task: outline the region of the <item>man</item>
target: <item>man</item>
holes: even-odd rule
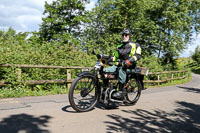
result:
[[[131,34],[132,36],[131,30],[127,29],[126,29],[122,31],[122,43],[118,45],[116,50],[114,54],[113,61],[115,62],[113,66],[106,69],[104,70],[107,72],[115,72],[118,66],[119,73],[118,78],[119,76],[119,91],[113,94],[113,97],[117,98],[121,98],[122,91],[126,81],[126,69],[133,69],[136,65],[136,61],[140,60],[141,58],[141,49],[140,45],[131,41]],[[116,62],[114,61],[121,61],[120,63]]]

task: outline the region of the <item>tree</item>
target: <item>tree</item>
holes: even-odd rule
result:
[[[192,59],[198,63],[199,65],[200,61],[200,46],[197,46],[193,55],[192,54]]]
[[[200,30],[200,1],[198,0],[140,0],[99,0],[94,10],[93,9],[92,21],[89,32],[91,36],[98,37],[95,41],[99,46],[98,42],[107,44],[105,47],[101,46],[104,50],[111,44],[114,45],[114,43],[109,43],[110,40],[117,42],[120,40],[120,36],[115,35],[120,33],[123,28],[129,28],[133,30],[133,41],[139,42],[142,46],[144,55],[156,55],[159,59],[162,55],[164,58],[170,56],[169,58],[172,59],[177,56],[186,48],[188,43],[191,42],[193,32],[198,33]],[[170,63],[168,59],[166,63]]]
[[[67,40],[70,36],[77,37],[81,32],[81,24],[88,21],[85,15],[86,13],[84,4],[88,3],[88,0],[56,0],[58,1],[53,1],[52,4],[45,3],[44,18],[42,18],[42,23],[40,27],[40,37],[45,40],[47,41],[54,40],[66,39]]]

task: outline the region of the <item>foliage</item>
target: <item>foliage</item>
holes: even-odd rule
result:
[[[93,55],[89,55],[89,54],[81,50],[72,43],[74,42],[79,43],[79,41],[72,39],[67,43],[63,44],[63,42],[53,41],[49,42],[45,42],[41,45],[35,35],[26,40],[28,33],[17,33],[11,28],[7,31],[1,31],[0,42],[0,51],[1,53],[0,58],[1,64],[21,64],[40,65],[44,65],[67,66],[94,66],[96,59]],[[22,81],[30,80],[34,80],[57,79],[66,79],[67,77],[66,70],[60,69],[50,69],[30,68],[22,68]],[[0,68],[1,79],[7,82],[11,82],[13,84],[9,88],[15,87],[18,79],[17,74],[17,67],[12,67],[10,68]],[[44,85],[43,90],[51,88]]]
[[[189,57],[185,58],[187,57],[184,57],[176,59],[176,65],[177,63],[176,68],[178,70],[190,69],[189,64],[193,62],[193,60]]]
[[[45,5],[44,16],[38,32],[26,33],[17,33],[14,29],[10,28],[6,31],[0,31],[0,59],[1,63],[14,64],[50,65],[69,66],[93,66],[97,58],[89,53],[94,49],[99,53],[108,54],[112,54],[117,44],[121,43],[121,33],[122,29],[129,28],[133,31],[132,40],[139,43],[142,48],[142,59],[138,62],[139,66],[149,68],[151,72],[170,70],[176,70],[185,69],[184,62],[189,63],[184,59],[179,59],[178,57],[179,53],[183,51],[191,41],[194,33],[198,34],[200,30],[200,0],[124,0],[98,0],[95,7],[92,11],[86,11],[85,6],[90,0],[55,0],[50,4],[46,3]],[[47,69],[40,69],[24,68],[22,71],[22,81],[29,80],[52,79],[66,79],[66,71],[57,69],[53,70]],[[33,93],[31,95],[49,94],[51,89],[54,88],[52,92],[55,93],[64,93],[63,88],[57,85],[38,85],[31,88]],[[17,83],[18,78],[16,74],[18,70],[15,66],[10,68],[0,68],[1,80],[12,82],[13,84]],[[0,90],[2,93],[0,97],[3,97],[4,92],[10,96],[14,95],[14,93],[20,93],[20,95],[28,95],[30,87],[24,86],[14,86],[12,85]],[[198,62],[192,63],[199,67],[195,63],[199,62],[199,53],[195,51],[194,55],[191,57]],[[72,71],[74,79],[76,71]],[[6,93],[11,91],[12,91],[12,94]]]
[[[3,88],[0,89],[0,98],[16,97],[33,96],[42,96],[47,95],[60,94],[64,94],[68,93],[68,90],[64,87],[66,86],[56,85],[45,85],[41,86],[46,88],[45,90],[44,88],[42,89],[38,88],[38,86],[34,86],[36,87],[31,88],[28,86],[14,86]]]
[[[53,1],[52,4],[45,3],[45,9],[43,14],[46,16],[42,19],[43,21],[40,27],[40,33],[41,39],[43,39],[47,41],[54,40],[61,40],[65,42],[67,42],[69,38],[71,35],[75,37],[77,37],[81,32],[81,23],[87,22],[88,20],[85,15],[86,13],[84,4],[88,3],[88,0],[56,0],[58,1]]]
[[[177,55],[186,48],[186,44],[192,40],[191,36],[193,31],[198,32],[200,27],[200,9],[199,11],[200,4],[200,0],[183,0],[179,1],[165,0],[143,0],[139,1],[133,0],[126,1],[122,0],[99,0],[95,8],[89,16],[92,21],[89,25],[87,36],[91,36],[91,40],[96,43],[96,47],[100,47],[105,51],[110,51],[106,49],[112,48],[116,45],[112,42],[118,43],[121,37],[115,35],[120,33],[123,28],[129,28],[133,30],[133,35],[132,40],[140,43],[143,49],[143,56],[150,55],[157,55],[159,59],[163,55],[165,65],[174,62],[173,58],[179,56]]]
[[[163,66],[161,66],[158,62],[156,57],[154,56],[148,56],[150,57],[145,57],[141,59],[141,60],[138,64],[139,66],[147,68],[152,72],[162,72],[163,70]]]
[[[188,83],[191,79],[192,78],[190,72],[189,72],[187,76],[188,76],[188,78],[180,80],[173,80],[170,82],[159,84],[161,85],[154,84],[150,85],[152,84],[146,84],[145,86],[148,88],[154,88],[160,86],[158,87],[169,86],[181,84]]]
[[[193,55],[192,54],[192,59],[198,63],[200,64],[200,46],[197,46]]]
[[[13,30],[11,29],[6,32],[4,32],[0,38],[2,40],[0,44],[1,46],[0,51],[2,54],[0,55],[1,63],[15,64],[19,64],[48,65],[53,65],[74,66],[91,66],[90,64],[92,61],[87,53],[81,50],[77,47],[75,45],[80,43],[80,42],[71,38],[70,38],[68,43],[62,44],[63,43],[58,41],[44,42],[41,46],[39,43],[35,43],[33,37],[29,38],[29,40],[26,40],[27,34],[25,33],[18,33],[18,34],[11,32]],[[89,60],[82,60],[84,59],[88,58],[87,59]],[[30,41],[33,39],[34,41]]]
[[[199,74],[200,74],[200,46],[197,46],[194,52],[191,57],[193,60],[190,64],[187,65],[191,68],[192,72]]]

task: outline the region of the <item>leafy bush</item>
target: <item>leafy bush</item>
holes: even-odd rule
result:
[[[163,71],[163,67],[158,63],[158,59],[154,56],[145,56],[145,57],[141,59],[142,60],[138,62],[138,64],[139,66],[148,68],[151,72],[159,72]]]
[[[57,42],[59,41],[43,42],[39,41],[39,40],[35,34],[27,40],[28,33],[20,33],[16,34],[16,32],[11,28],[7,31],[0,31],[0,60],[1,64],[18,64],[39,65],[43,65],[66,66],[93,66],[96,61],[96,57],[85,52],[79,48],[80,43],[77,39],[69,38],[68,43],[63,44],[63,41]],[[22,81],[31,80],[59,79],[67,79],[67,71],[62,69],[53,69],[31,68],[22,68]],[[16,85],[18,79],[17,74],[18,69],[16,67],[2,68],[1,66],[0,71],[1,77],[0,75],[1,80],[14,84],[6,88],[13,88],[14,92],[16,92],[13,85]],[[44,90],[50,90],[50,86],[55,87],[55,85],[42,85],[43,87],[39,86]],[[73,75],[71,76],[75,77],[75,70],[72,70]],[[24,90],[28,87],[24,86]],[[23,89],[23,86],[19,87]],[[39,88],[36,85],[35,88]],[[61,87],[57,87],[58,90]]]
[[[17,33],[11,28],[7,31],[0,31],[0,60],[1,64],[17,64],[40,65],[68,66],[81,66],[92,67],[96,62],[96,57],[86,52],[79,40],[67,35],[68,41],[64,43],[62,40],[56,40],[48,42],[42,41],[38,37],[37,33],[32,33],[31,37],[28,39],[29,33]],[[12,83],[4,89],[0,89],[0,98],[7,97],[13,97],[41,95],[54,94],[63,93],[67,93],[66,85],[55,85],[57,84],[49,85],[50,84],[32,86],[18,85],[18,79],[17,75],[18,67],[10,67],[6,68],[0,67],[0,80]],[[31,68],[22,68],[22,81],[33,80],[58,79],[67,79],[67,71],[63,69],[53,69]],[[165,70],[167,68],[162,66],[158,59],[154,56],[148,56],[143,54],[143,58],[138,62],[138,66],[145,67],[149,68],[150,72],[160,72]],[[72,80],[80,70],[71,70],[72,76]],[[110,54],[109,50],[101,52],[105,54]],[[156,75],[149,77],[149,79],[156,79]],[[87,47],[90,49],[86,51],[92,51],[92,47]],[[181,69],[184,67],[177,67],[177,69]]]
[[[200,63],[200,46],[198,46],[198,48],[197,46],[193,55],[192,54],[192,59],[198,63]]]

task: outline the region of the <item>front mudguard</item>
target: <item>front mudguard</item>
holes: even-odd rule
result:
[[[87,76],[91,76],[95,78],[96,78],[96,83],[97,89],[96,93],[99,93],[97,95],[99,99],[101,92],[101,86],[98,79],[96,74],[91,72],[82,72],[77,75],[78,77]]]
[[[78,77],[85,76],[92,76],[96,77],[96,74],[95,74],[91,72],[82,72],[77,75]]]

